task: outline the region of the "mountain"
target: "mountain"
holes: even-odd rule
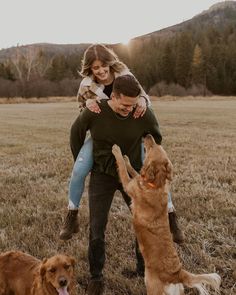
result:
[[[17,51],[17,50],[21,53],[25,52],[30,48],[37,50],[41,50],[45,52],[47,55],[51,56],[60,54],[64,55],[68,55],[76,53],[80,54],[82,52],[87,48],[89,44],[84,43],[82,44],[61,44],[41,43],[38,43],[34,44],[26,45],[15,47],[16,46],[9,48],[0,50],[0,61],[3,61],[8,58],[15,55]]]
[[[213,5],[207,10],[202,12],[200,15],[202,15],[213,12],[217,12],[218,10],[218,12],[223,9],[233,9],[234,11],[236,4],[236,2],[234,1],[223,1],[225,2],[220,2]]]
[[[229,24],[236,25],[236,1],[223,1],[225,2],[220,2],[213,5],[207,10],[205,10],[201,13],[195,16],[191,19],[172,26],[137,37],[131,40],[144,40],[152,37],[163,38],[168,38],[173,37],[176,33],[181,32],[187,30],[195,30],[203,28],[209,26],[223,29]]]
[[[236,25],[236,1],[224,1],[215,4],[211,6],[208,10],[205,10],[191,19],[175,25],[156,31],[137,37],[132,39],[131,42],[140,41],[144,42],[151,38],[170,38],[176,35],[176,33],[181,32],[186,30],[193,31],[200,30],[209,26],[222,29],[229,24]],[[68,55],[75,53],[81,54],[89,44],[60,44],[40,43],[36,43],[38,44],[33,44],[9,48],[0,50],[0,62],[16,54],[17,50],[23,53],[25,51],[29,48],[40,49],[50,56],[57,55],[57,54]],[[110,44],[115,46],[119,44],[117,44]]]

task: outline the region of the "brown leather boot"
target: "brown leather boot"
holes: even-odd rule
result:
[[[177,216],[175,212],[169,212],[168,215],[169,219],[170,229],[171,232],[173,237],[173,241],[178,244],[180,244],[184,243],[184,233],[182,231],[179,227],[177,219]]]
[[[78,233],[79,229],[78,216],[77,218],[78,213],[78,209],[76,210],[69,210],[66,217],[62,228],[60,232],[59,236],[61,240],[67,240],[71,239],[73,234],[76,233]]]
[[[87,292],[85,292],[89,295],[102,295],[104,291],[104,282],[102,278],[98,279],[92,279],[90,280],[87,288]]]

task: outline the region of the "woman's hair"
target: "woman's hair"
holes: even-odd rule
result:
[[[83,77],[91,75],[92,73],[91,67],[93,62],[96,60],[100,61],[104,64],[109,66],[111,70],[111,72],[118,72],[118,73],[125,69],[127,69],[127,67],[124,63],[120,61],[118,57],[114,52],[113,50],[109,48],[102,44],[93,44],[88,47],[84,53],[81,63],[81,68],[80,75]]]

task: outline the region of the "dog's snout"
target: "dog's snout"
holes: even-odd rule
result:
[[[154,138],[153,139],[152,135],[148,134],[144,137],[144,146],[146,153],[153,147],[154,147],[155,143]]]
[[[59,279],[59,283],[60,287],[65,287],[67,284],[67,279],[65,279],[64,277]]]
[[[147,134],[144,139],[144,144],[149,146],[153,146],[154,143],[155,145],[155,141],[152,135],[151,134]]]

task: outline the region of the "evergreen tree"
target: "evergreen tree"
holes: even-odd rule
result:
[[[176,77],[177,83],[181,85],[181,86],[188,87],[190,83],[190,72],[193,53],[193,48],[191,36],[188,32],[184,32],[178,37],[177,41],[176,60]]]
[[[71,71],[68,67],[66,59],[64,55],[59,55],[55,57],[54,57],[51,64],[51,67],[48,69],[47,74],[48,79],[52,81],[59,81],[67,77],[70,78],[73,76]]]
[[[168,83],[173,82],[175,79],[174,71],[175,63],[173,51],[173,46],[172,42],[169,41],[165,46],[163,50],[163,53],[162,58],[160,64],[160,72],[161,80],[163,80],[167,82]]]
[[[0,63],[0,77],[5,79],[8,80],[15,81],[15,78],[9,63],[7,62],[5,63]]]
[[[81,70],[81,65],[82,53],[76,53],[69,55],[67,58],[67,64],[68,68],[70,71],[69,75],[72,74],[72,78],[75,79],[79,78],[80,76],[78,72]]]

